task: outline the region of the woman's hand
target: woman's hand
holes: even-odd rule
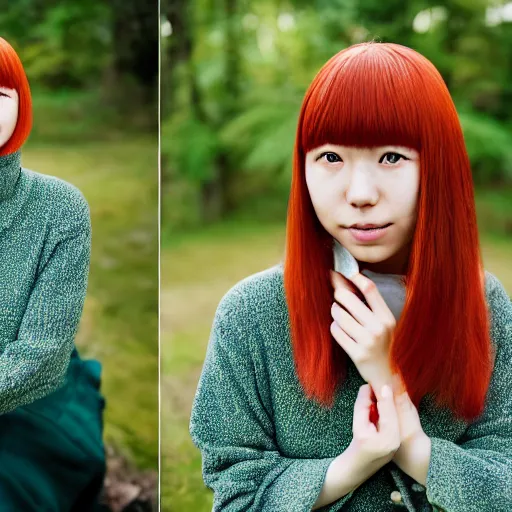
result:
[[[398,418],[391,387],[387,384],[378,394],[382,397],[376,401],[379,414],[379,419],[376,426],[369,419],[369,414],[372,403],[370,386],[366,384],[361,386],[354,406],[353,427],[353,438],[350,446],[357,454],[363,466],[372,465],[377,469],[392,460],[400,445],[400,435]]]
[[[399,445],[399,432],[395,407],[393,400],[392,391],[389,386],[387,392],[377,406],[380,412],[380,420],[375,424],[369,420],[369,412],[372,404],[371,389],[367,384],[360,387],[358,395],[354,405],[353,422],[353,438],[348,447],[339,455],[333,459],[326,472],[322,488],[312,509],[316,510],[329,504],[357,488],[370,478],[374,473],[391,460]]]
[[[430,439],[425,433],[422,428],[418,411],[409,396],[402,381],[398,375],[393,375],[392,383],[395,405],[398,419],[400,434],[400,446],[394,455],[392,460],[396,463],[399,468],[421,484],[425,486],[430,460],[431,444]]]
[[[424,434],[421,424],[419,414],[417,409],[411,400],[400,377],[395,374],[392,378],[392,386],[399,422],[401,443],[405,446],[409,444]]]
[[[391,385],[393,373],[389,363],[389,349],[396,324],[395,318],[383,299],[374,282],[361,274],[357,274],[347,281],[341,274],[333,271],[331,274],[335,301],[332,306],[331,313],[334,320],[331,325],[331,333],[340,346],[344,349],[354,363],[362,377],[373,387],[378,399],[381,388],[385,384]],[[353,292],[354,284],[361,293],[368,306]]]

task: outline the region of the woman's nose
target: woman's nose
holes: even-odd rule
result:
[[[346,201],[355,207],[359,207],[376,204],[378,197],[378,193],[377,188],[372,178],[370,171],[366,169],[357,168],[352,171],[346,190]]]

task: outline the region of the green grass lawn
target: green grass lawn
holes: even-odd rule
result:
[[[97,358],[103,363],[103,392],[106,398],[105,435],[107,441],[141,468],[157,469],[158,447],[158,232],[157,138],[145,136],[126,136],[114,141],[93,141],[60,145],[53,142],[29,141],[23,150],[22,163],[25,168],[60,177],[76,185],[84,194],[91,208],[93,239],[89,285],[84,312],[77,339],[77,344],[83,357]]]
[[[277,263],[283,258],[284,236],[284,227],[280,225],[239,222],[225,222],[197,232],[179,234],[165,240],[161,255],[162,280],[161,303],[162,415],[161,444],[162,448],[161,499],[163,512],[190,510],[196,512],[211,511],[212,497],[210,491],[205,488],[201,476],[201,456],[189,438],[188,425],[191,406],[201,368],[216,307],[223,294],[240,279]],[[498,236],[484,235],[482,239],[482,249],[486,268],[497,275],[511,294],[512,290],[512,239]]]

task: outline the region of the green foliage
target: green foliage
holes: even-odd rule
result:
[[[476,183],[480,185],[504,182],[512,183],[512,132],[501,123],[487,116],[470,110],[458,113],[463,127],[466,145],[472,165],[474,179]]]
[[[60,2],[31,2],[26,0],[22,4],[5,9],[0,14],[0,26],[3,36],[16,47],[24,64],[27,74],[33,82],[47,87],[66,86],[81,87],[94,84],[99,80],[104,69],[108,62],[111,42],[110,21],[110,12],[107,4],[100,1],[78,2],[71,0]]]
[[[259,101],[250,107],[225,125],[221,133],[222,140],[233,154],[240,168],[253,172],[274,174],[278,171],[289,172],[291,165],[291,148],[293,148],[297,120],[298,102],[283,98],[273,98],[269,95],[267,102]]]
[[[479,228],[481,232],[499,237],[505,236],[512,241],[512,193],[510,187],[500,187],[493,189],[477,189],[475,194]]]
[[[234,205],[245,204],[251,195],[268,194],[275,186],[277,176],[283,183],[290,175],[292,154],[298,113],[303,93],[318,70],[332,55],[350,44],[373,39],[399,43],[414,48],[431,60],[441,73],[458,105],[464,105],[460,115],[476,183],[481,185],[510,182],[512,175],[511,155],[512,69],[508,64],[512,58],[512,23],[488,23],[490,9],[498,6],[487,0],[451,0],[441,5],[422,0],[384,2],[377,0],[345,0],[305,2],[301,0],[278,2],[273,0],[234,2],[234,11],[226,11],[227,4],[217,4],[207,0],[196,0],[187,5],[188,11],[179,24],[179,13],[174,20],[179,29],[164,46],[178,49],[174,59],[167,59],[167,67],[175,78],[172,90],[163,91],[164,102],[174,110],[170,131],[165,120],[162,135],[163,152],[169,157],[164,163],[164,177],[168,186],[188,184],[194,188],[200,180],[214,179],[210,162],[214,160],[223,162],[223,186],[235,192]],[[192,210],[201,206],[197,196],[182,218],[201,220]],[[234,48],[228,45],[230,28],[235,23],[237,43]],[[190,46],[179,45],[188,39]]]
[[[213,176],[221,142],[217,133],[211,127],[186,114],[182,116],[176,115],[161,123],[161,154],[164,165],[162,180],[162,208],[163,230],[167,232],[176,229],[184,229],[201,223],[199,194],[202,185]]]
[[[0,14],[0,33],[15,49],[20,57],[33,90],[59,94],[64,91],[92,92],[101,102],[101,113],[109,117],[114,111],[123,129],[135,127],[140,131],[156,131],[157,121],[157,89],[158,57],[157,5],[147,7],[137,0],[112,1],[90,0],[86,2],[75,0],[21,0],[14,2],[4,2]],[[78,132],[76,126],[72,126],[72,132]],[[99,116],[97,111],[92,111],[93,116]],[[89,117],[89,111],[84,117]]]
[[[187,116],[181,119],[172,118],[164,122],[161,127],[162,141],[162,153],[169,158],[180,171],[180,175],[186,180],[196,185],[211,179],[214,173],[215,159],[218,153],[220,142],[216,131],[209,125],[191,116]]]
[[[89,2],[79,3],[67,1],[59,3],[47,11],[45,20],[36,27],[35,36],[41,42],[27,48],[26,53],[28,70],[35,80],[48,85],[68,83],[75,85],[91,84],[98,80],[109,58],[108,54],[111,36],[109,28],[109,12],[107,6],[102,2]]]
[[[54,144],[57,140],[61,143],[72,143],[88,141],[109,140],[118,140],[129,133],[134,134],[138,132],[132,123],[123,122],[124,118],[120,113],[110,106],[105,106],[97,89],[80,90],[72,89],[63,89],[51,90],[32,87],[33,109],[33,127],[30,137],[31,142]]]

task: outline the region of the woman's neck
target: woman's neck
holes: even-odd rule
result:
[[[358,261],[360,271],[367,270],[377,273],[385,274],[406,275],[411,245],[409,244],[403,248],[397,253],[390,258],[386,260],[374,263],[368,262]]]

